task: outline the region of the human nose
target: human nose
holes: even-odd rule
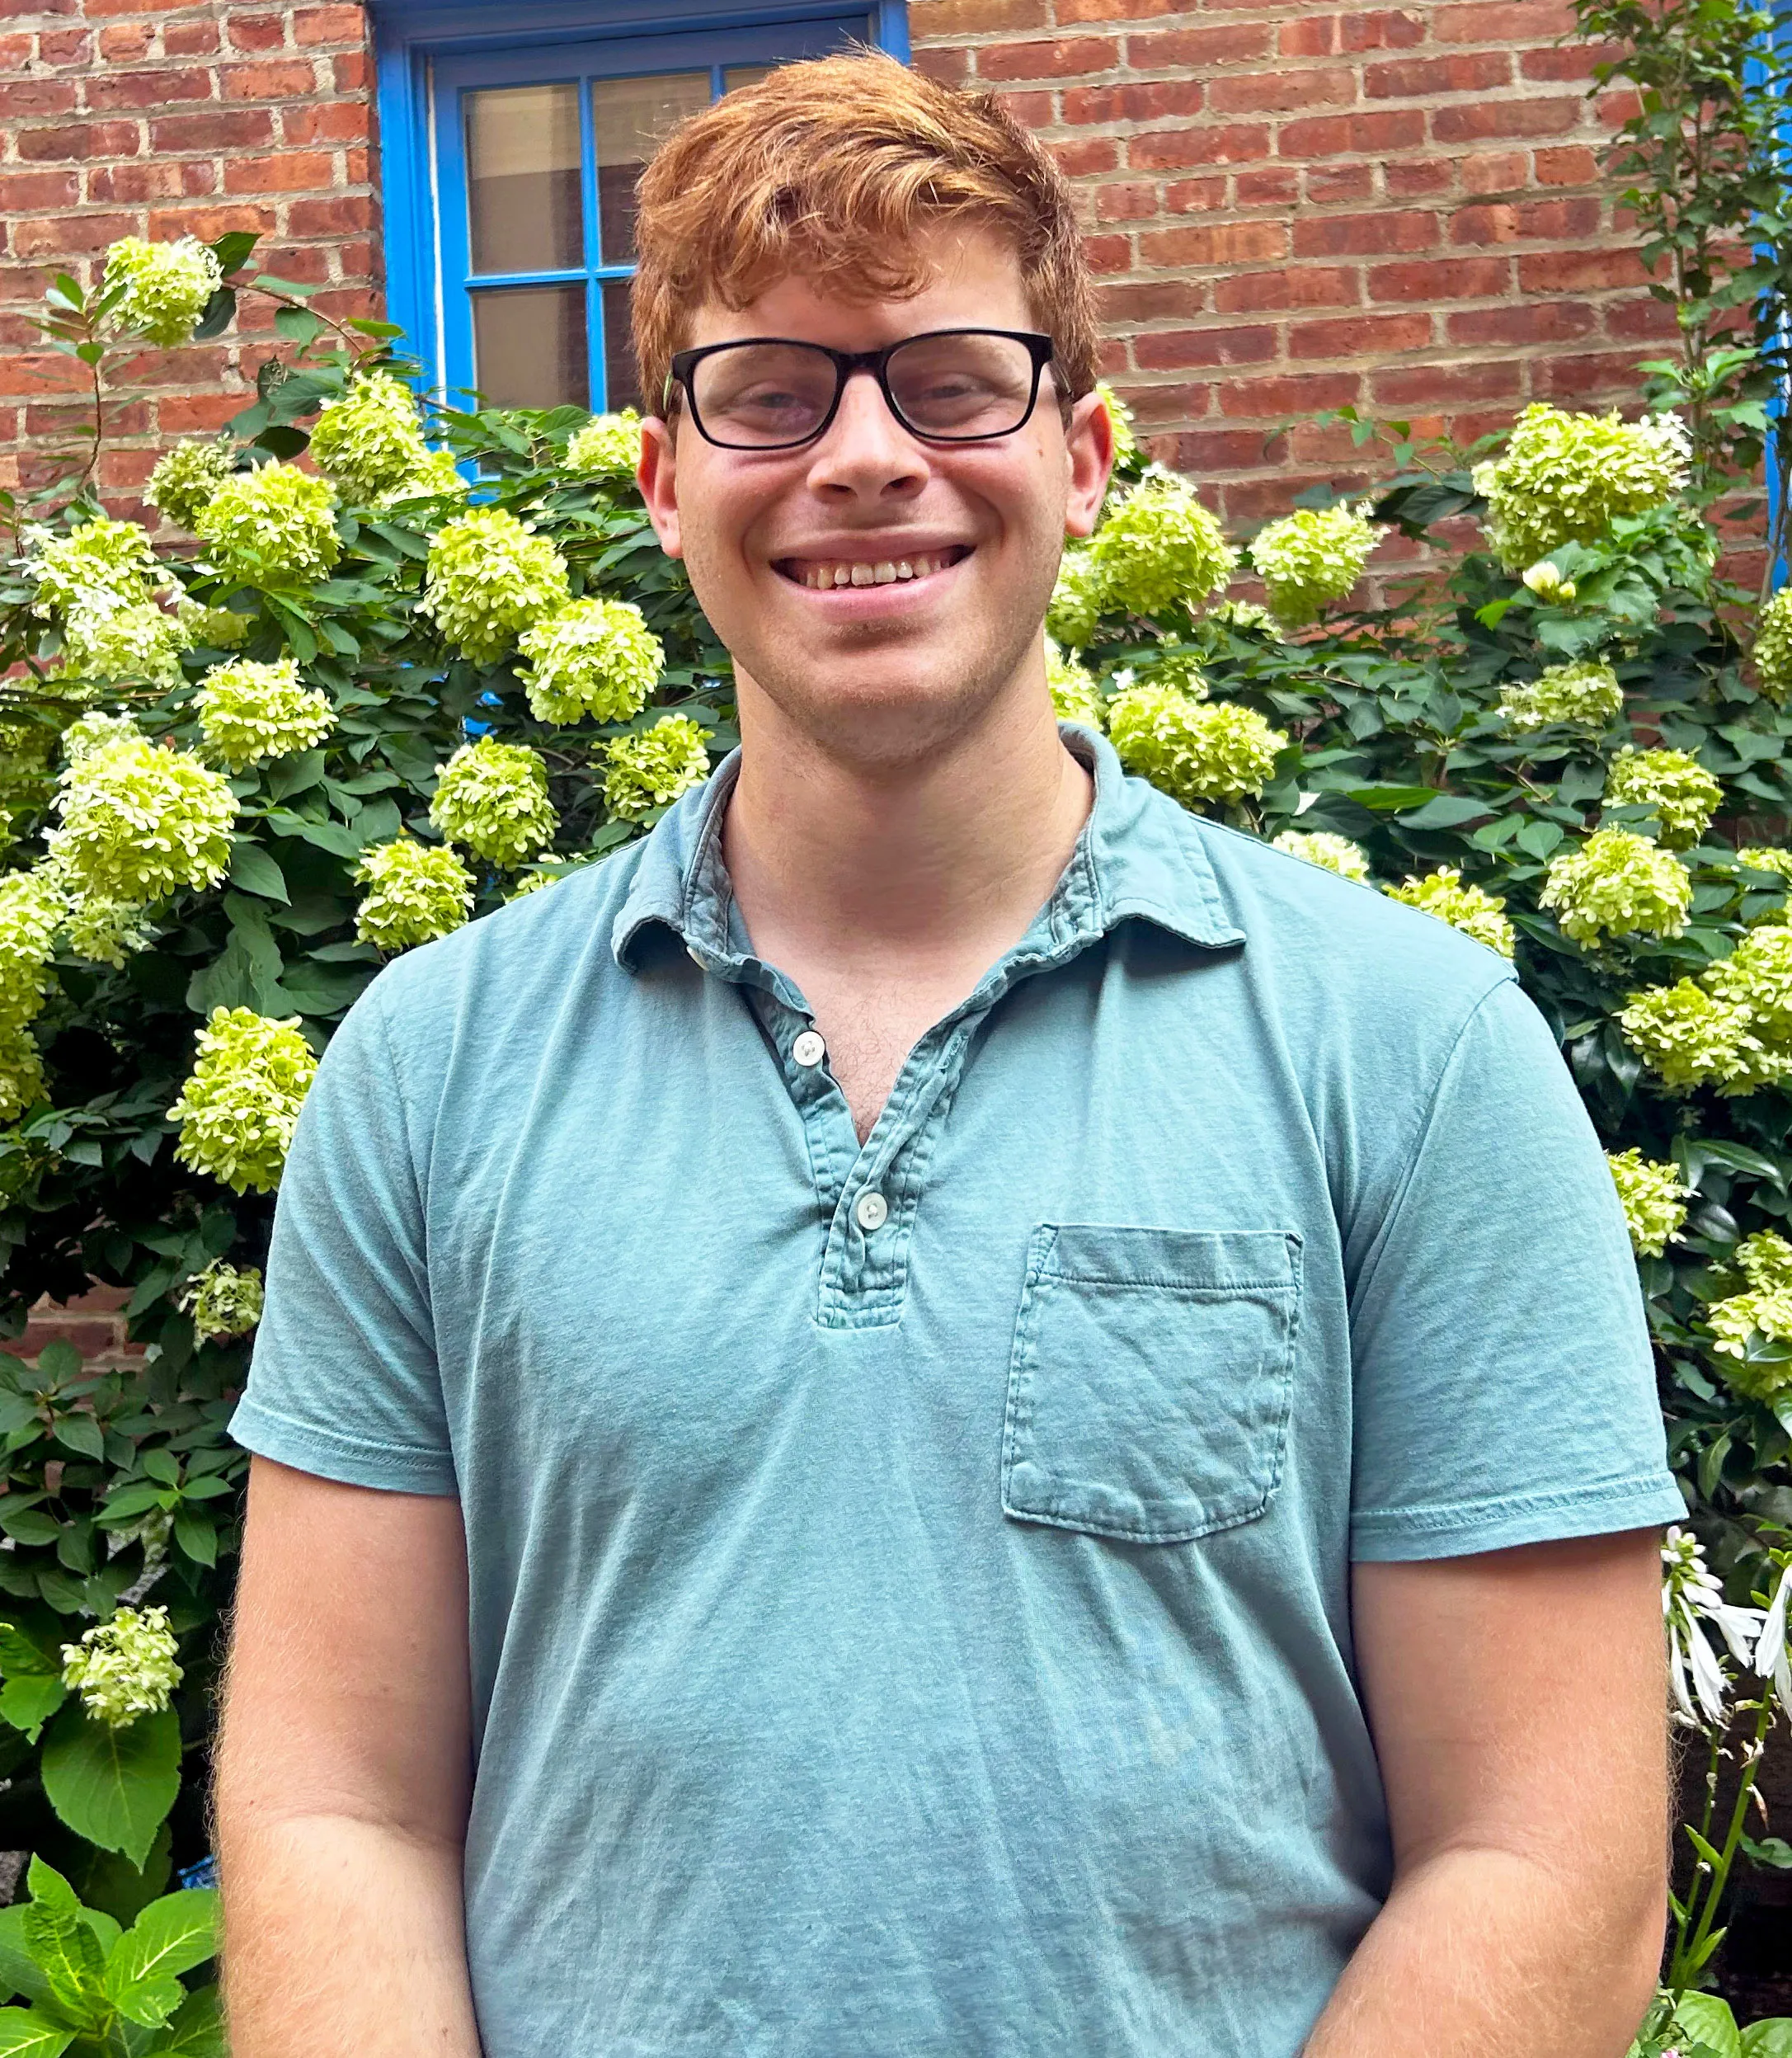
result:
[[[875,377],[869,370],[859,370],[847,378],[833,422],[816,445],[809,474],[810,487],[830,497],[897,494],[918,489],[927,479],[929,467],[923,448],[896,419]]]

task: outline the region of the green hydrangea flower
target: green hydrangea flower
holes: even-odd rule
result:
[[[115,714],[95,709],[76,719],[63,731],[60,741],[67,765],[72,765],[115,744],[143,740],[134,718],[126,714]]]
[[[1507,958],[1514,957],[1516,932],[1503,911],[1505,901],[1471,883],[1464,884],[1459,867],[1443,866],[1423,877],[1409,878],[1404,883],[1385,889],[1390,897],[1438,918]]]
[[[401,483],[379,497],[377,505],[395,506],[419,499],[444,497],[465,498],[470,484],[459,471],[453,450],[444,447],[426,449],[420,464]]]
[[[1046,641],[1046,664],[1047,684],[1055,712],[1061,720],[1076,722],[1098,731],[1103,728],[1105,709],[1094,677],[1082,666],[1067,657],[1049,636]]]
[[[28,526],[24,534],[26,554],[23,570],[37,587],[34,609],[38,615],[64,616],[75,610],[103,613],[150,602],[157,586],[166,581],[147,532],[137,523],[97,516],[59,535],[40,525]]]
[[[442,770],[430,809],[430,821],[444,837],[492,863],[510,869],[524,863],[550,845],[558,827],[558,816],[550,800],[546,764],[537,751],[482,737],[457,749]]]
[[[1474,468],[1474,484],[1489,503],[1484,525],[1490,545],[1504,567],[1516,576],[1568,541],[1591,542],[1606,534],[1616,518],[1639,515],[1672,500],[1690,477],[1690,437],[1678,417],[1668,412],[1626,425],[1615,412],[1602,417],[1569,412],[1540,402],[1526,407],[1510,433],[1503,454]]]
[[[74,607],[65,617],[62,671],[64,679],[138,682],[159,692],[172,691],[184,682],[179,657],[187,643],[178,619],[166,613],[152,600],[102,610]]]
[[[343,396],[323,403],[309,445],[313,460],[346,501],[367,505],[411,478],[423,467],[426,454],[419,412],[411,387],[388,372],[374,370],[355,375]]]
[[[1667,850],[1685,850],[1696,845],[1723,798],[1722,785],[1690,752],[1664,748],[1640,751],[1626,745],[1609,768],[1602,797],[1605,804],[1643,804],[1653,807],[1660,826],[1659,841]]]
[[[1750,844],[1739,847],[1728,862],[1757,871],[1774,874],[1792,881],[1792,850],[1783,847]]]
[[[1186,481],[1167,471],[1153,467],[1107,516],[1090,547],[1105,606],[1148,616],[1181,602],[1192,608],[1225,586],[1239,562],[1216,519],[1202,505]],[[1073,643],[1085,639],[1066,635],[1061,639]]]
[[[636,409],[626,408],[618,412],[597,414],[571,436],[567,450],[567,469],[581,476],[632,484],[636,476],[642,448],[642,419]]]
[[[1772,1043],[1792,1043],[1792,927],[1776,923],[1755,928],[1739,940],[1729,956],[1713,963],[1700,977],[1705,989],[1720,1000],[1747,1009],[1751,1027]]]
[[[1110,420],[1116,464],[1123,463],[1137,454],[1139,448],[1133,412],[1114,391],[1108,380],[1098,381],[1094,390],[1101,398]]]
[[[1324,831],[1303,831],[1290,829],[1280,832],[1272,840],[1273,847],[1353,881],[1367,883],[1371,875],[1368,855],[1357,842],[1342,835]]]
[[[147,949],[156,937],[140,904],[81,892],[76,882],[75,889],[69,898],[63,928],[63,944],[68,954],[83,960],[123,968],[128,955]]]
[[[1746,1398],[1770,1402],[1792,1386],[1792,1363],[1747,1359],[1747,1353],[1752,1340],[1757,1337],[1774,1344],[1792,1344],[1792,1291],[1782,1287],[1743,1293],[1717,1302],[1707,1308],[1705,1317],[1718,1371],[1732,1389]]]
[[[216,1007],[196,1038],[196,1062],[168,1117],[181,1125],[175,1156],[180,1163],[209,1176],[238,1193],[272,1191],[277,1187],[305,1095],[316,1073],[317,1061],[299,1028],[299,1018],[269,1019],[245,1008]]]
[[[1122,764],[1188,807],[1205,801],[1234,802],[1262,792],[1288,738],[1253,710],[1235,703],[1203,703],[1170,685],[1131,685],[1115,696],[1108,708],[1109,734]]]
[[[145,490],[145,499],[181,527],[191,530],[199,514],[234,471],[233,450],[227,438],[178,441],[156,463]]]
[[[40,1049],[28,1031],[18,1030],[0,1034],[0,1123],[15,1123],[47,1095]]]
[[[618,737],[609,744],[603,796],[611,815],[625,819],[641,819],[655,807],[667,804],[706,779],[709,773],[707,745],[710,733],[689,716],[666,715],[643,731]]]
[[[476,666],[492,664],[513,646],[520,633],[568,600],[566,563],[552,543],[505,510],[477,507],[448,522],[434,537],[429,552],[422,611],[432,616],[444,638]]]
[[[1792,1290],[1792,1244],[1774,1232],[1758,1231],[1739,1242],[1731,1259],[1731,1264],[1751,1287],[1761,1290]]]
[[[1105,605],[1105,591],[1101,568],[1092,550],[1085,547],[1065,550],[1048,607],[1046,627],[1051,638],[1061,645],[1079,649],[1091,640]]]
[[[1692,1189],[1681,1183],[1677,1166],[1644,1158],[1639,1149],[1632,1148],[1606,1155],[1619,1196],[1633,1249],[1638,1256],[1660,1257],[1670,1239],[1677,1236],[1686,1219],[1686,1199]]]
[[[153,243],[129,235],[113,243],[106,251],[103,284],[105,291],[122,285],[123,293],[111,313],[121,329],[141,334],[153,344],[169,348],[189,342],[206,306],[223,283],[222,268],[215,254],[192,236],[183,237],[171,243]]]
[[[269,662],[238,658],[207,671],[193,703],[208,750],[237,774],[255,765],[312,748],[332,732],[336,718],[327,693],[301,685],[297,661],[289,656]]]
[[[1691,877],[1685,865],[1652,839],[1619,829],[1599,829],[1578,846],[1551,859],[1539,904],[1554,912],[1563,932],[1583,945],[1630,933],[1672,938],[1683,931],[1691,907]]]
[[[1247,555],[1264,582],[1271,613],[1285,627],[1302,627],[1315,622],[1324,606],[1346,596],[1357,583],[1368,558],[1387,530],[1368,520],[1369,503],[1353,507],[1343,505],[1324,510],[1301,509],[1266,525],[1248,547]]]
[[[277,462],[231,476],[195,518],[194,527],[221,577],[247,586],[277,589],[308,583],[327,576],[340,558],[341,546],[335,526],[335,496],[327,481]]]
[[[463,925],[472,911],[473,880],[461,859],[447,847],[426,845],[402,836],[365,852],[355,877],[370,888],[357,911],[357,936],[383,951],[395,952],[437,939]]]
[[[663,646],[648,629],[641,610],[632,602],[588,596],[558,607],[520,633],[517,646],[526,663],[520,671],[533,714],[545,723],[572,724],[587,718],[607,723],[627,720],[645,707],[658,684],[664,663]]]
[[[87,1717],[115,1729],[127,1727],[143,1715],[158,1713],[167,1708],[172,1691],[184,1676],[176,1660],[176,1641],[168,1626],[168,1610],[158,1605],[139,1612],[132,1607],[120,1607],[108,1622],[87,1629],[78,1642],[62,1646],[63,1685],[79,1693]]]
[[[260,1269],[251,1267],[240,1269],[222,1260],[214,1260],[197,1275],[183,1294],[183,1303],[190,1313],[195,1331],[200,1337],[229,1338],[247,1334],[260,1322],[264,1308],[264,1279]]]
[[[60,822],[46,837],[55,867],[82,894],[143,906],[185,888],[198,891],[214,884],[227,870],[238,804],[226,779],[188,752],[158,747],[132,729],[70,757],[57,803]]]
[[[51,873],[41,867],[0,876],[0,1034],[21,1032],[40,1011],[52,984],[49,967],[54,954],[54,938],[64,916],[64,898]]]
[[[1792,585],[1775,593],[1758,615],[1751,654],[1759,690],[1776,704],[1783,704],[1792,685]]]
[[[1554,724],[1570,724],[1602,729],[1624,711],[1623,691],[1611,666],[1595,660],[1580,660],[1546,667],[1534,682],[1507,682],[1501,689],[1499,709],[1513,730],[1527,732]]]
[[[251,624],[248,618],[231,610],[210,608],[183,595],[176,603],[176,615],[183,649],[211,648],[227,649],[238,646],[247,639]]]
[[[1634,991],[1616,1019],[1628,1043],[1671,1091],[1681,1092],[1707,1084],[1730,1092],[1751,1090],[1774,1070],[1771,1058],[1752,1032],[1747,1009],[1714,996],[1690,977],[1671,985]]]

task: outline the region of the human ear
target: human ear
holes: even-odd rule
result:
[[[663,552],[675,559],[682,556],[681,534],[676,491],[676,464],[674,435],[670,425],[661,417],[650,416],[642,421],[641,454],[637,473],[637,483]]]
[[[1065,424],[1065,436],[1070,469],[1065,520],[1065,535],[1084,538],[1092,533],[1100,510],[1115,458],[1112,421],[1100,393],[1092,391],[1074,403]]]

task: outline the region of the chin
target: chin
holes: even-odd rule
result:
[[[795,732],[828,758],[867,770],[904,769],[943,750],[982,724],[1010,681],[1003,672],[966,674],[962,657],[948,674],[941,665],[863,666],[840,658],[797,676],[753,676],[759,690],[775,710],[779,728]]]

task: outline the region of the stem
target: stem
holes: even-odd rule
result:
[[[1700,1915],[1689,1943],[1677,1946],[1665,1983],[1678,1999],[1690,1984],[1700,1952],[1710,1937],[1746,1822],[1747,1807],[1764,1752],[1766,1735],[1773,1717],[1773,1698],[1770,1690],[1756,1706],[1754,1734],[1744,1750],[1737,1796],[1717,1866],[1706,1882]],[[1698,1898],[1696,1886],[1688,1900],[1688,1912]]]

